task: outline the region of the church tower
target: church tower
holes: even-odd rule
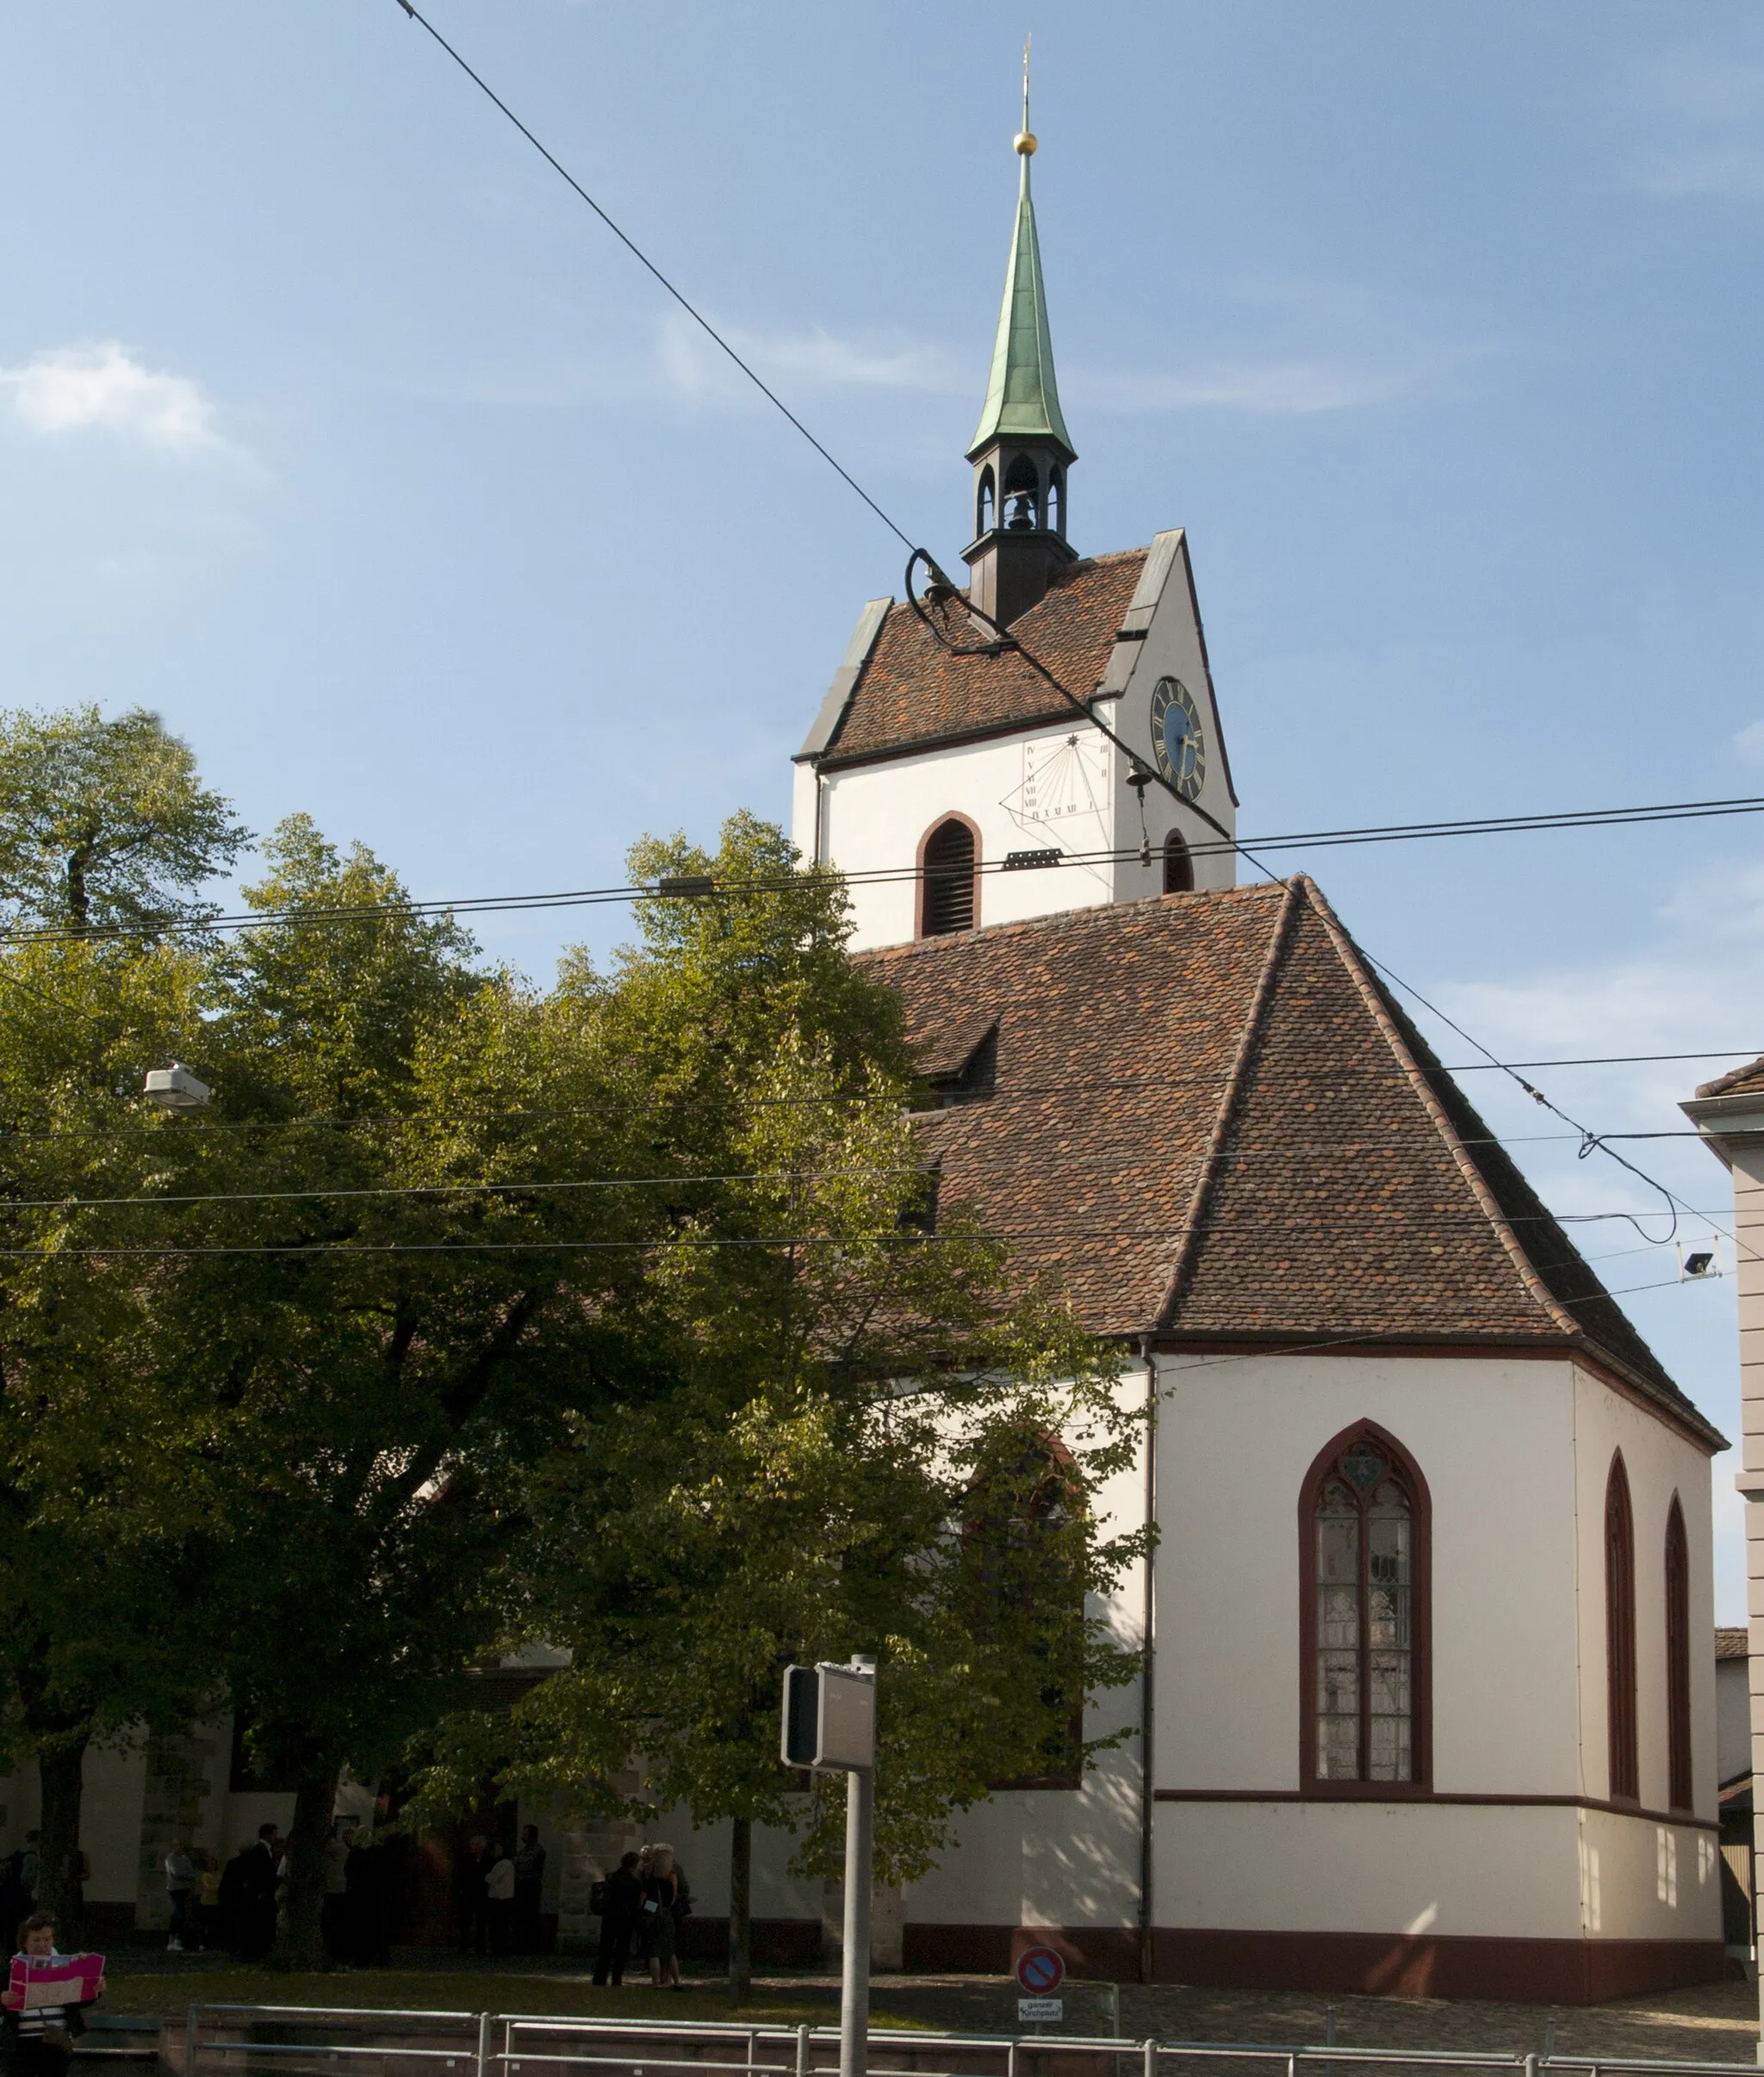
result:
[[[1077,457],[1059,396],[1029,167],[1038,142],[1028,128],[1026,85],[1015,217],[984,402],[966,457],[972,473],[969,590],[920,612],[890,597],[868,601],[796,762],[792,835],[803,855],[847,874],[855,913],[854,948],[868,948],[1095,905],[1232,886],[1236,806],[1183,532],[1172,528],[1143,548],[1083,557],[1068,544],[1067,475]],[[1009,631],[1003,644],[966,610],[969,602]],[[1031,656],[1059,681],[1064,695],[1025,661]]]
[[[1021,167],[1019,196],[986,398],[967,458],[974,469],[974,539],[963,553],[972,572],[971,595],[977,606],[1006,626],[1045,595],[1054,574],[1077,558],[1066,540],[1066,473],[1076,458],[1059,401],[1029,170],[1038,141],[1029,128],[1026,66],[1023,127],[1014,140]]]

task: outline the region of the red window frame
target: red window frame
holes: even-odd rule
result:
[[[1668,1808],[1690,1813],[1694,1806],[1691,1690],[1689,1564],[1688,1542],[1680,1497],[1674,1492],[1668,1513],[1664,1550],[1665,1626],[1667,1656],[1666,1676],[1668,1763]]]
[[[1386,1429],[1364,1419],[1339,1432],[1318,1452],[1301,1484],[1298,1507],[1300,1561],[1300,1710],[1301,1793],[1307,1797],[1333,1800],[1412,1800],[1432,1794],[1431,1566],[1431,1494],[1411,1453]],[[1381,1452],[1408,1493],[1411,1503],[1410,1606],[1411,1779],[1404,1781],[1320,1777],[1317,1771],[1317,1595],[1316,1516],[1324,1486],[1344,1455],[1362,1441]]]
[[[1614,1452],[1607,1480],[1605,1516],[1606,1614],[1607,1694],[1608,1791],[1611,1800],[1639,1803],[1634,1521],[1630,1488],[1621,1449]]]

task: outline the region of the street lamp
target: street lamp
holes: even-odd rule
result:
[[[181,1063],[175,1062],[168,1068],[151,1070],[146,1074],[143,1093],[163,1109],[177,1112],[201,1109],[209,1104],[211,1089]]]

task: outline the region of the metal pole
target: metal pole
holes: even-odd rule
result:
[[[188,2007],[186,2037],[183,2061],[183,2077],[194,2077],[197,2066],[198,2044],[197,2038],[198,2019],[198,2005],[193,2003]]]
[[[802,2023],[797,2029],[795,2077],[810,2077],[811,2052],[810,2025]]]
[[[491,2014],[487,2012],[479,2014],[479,2019],[475,2061],[475,2077],[491,2077],[487,2067],[490,2059],[490,2045]]]
[[[869,1987],[871,1880],[873,1826],[873,1769],[848,1770],[846,1854],[845,1861],[840,2077],[866,2077]]]

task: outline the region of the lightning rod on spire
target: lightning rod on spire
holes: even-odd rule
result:
[[[1026,159],[1037,150],[1037,140],[1029,127],[1029,83],[1032,33],[1026,36],[1023,55],[1023,101],[1022,128],[1014,140],[1014,150]]]

